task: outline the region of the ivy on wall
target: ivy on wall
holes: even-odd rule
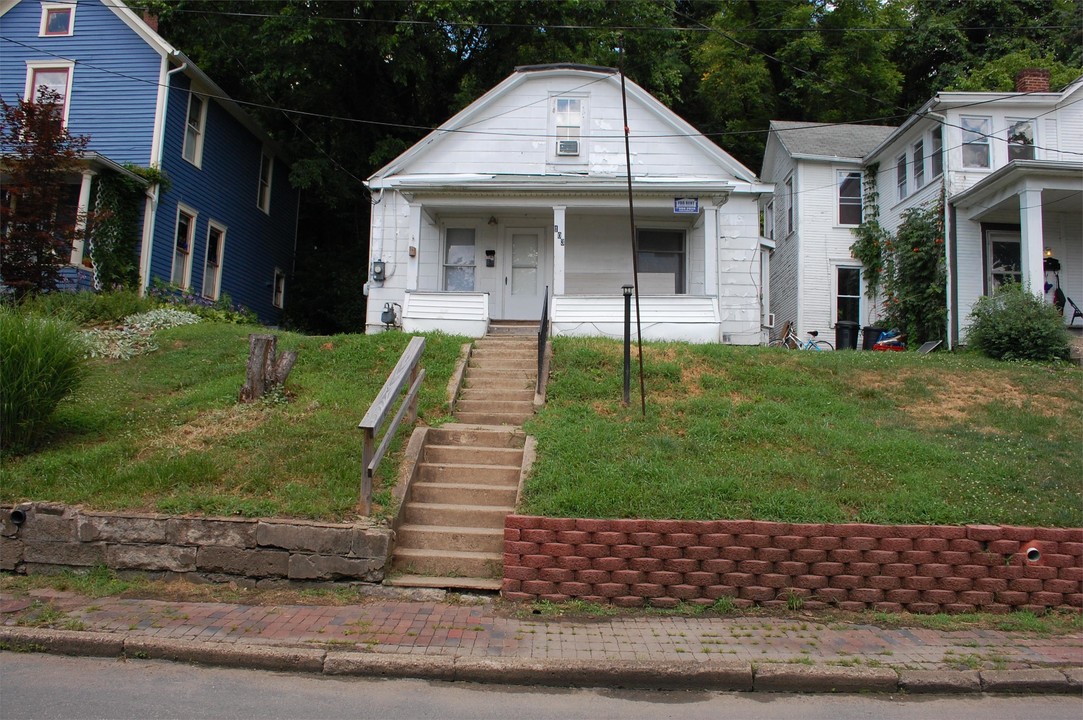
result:
[[[139,222],[142,201],[147,189],[145,185],[131,177],[117,173],[106,173],[97,178],[97,190],[90,248],[90,252],[100,288],[134,288],[138,283],[138,249],[141,233]],[[127,170],[147,181],[151,188],[156,184],[164,191],[168,189],[168,180],[159,169],[134,166],[126,166]]]

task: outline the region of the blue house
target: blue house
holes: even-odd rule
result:
[[[0,96],[9,104],[38,94],[43,85],[59,93],[63,102],[64,121],[71,134],[90,136],[81,177],[73,179],[72,201],[80,212],[92,209],[100,179],[111,173],[131,174],[129,166],[160,168],[168,179],[168,190],[151,184],[140,209],[140,236],[137,240],[140,288],[145,291],[157,280],[173,284],[212,301],[227,293],[235,301],[255,311],[263,322],[277,323],[285,300],[287,277],[292,269],[297,228],[299,193],[288,184],[289,167],[281,152],[255,122],[186,56],[157,35],[155,18],[142,18],[118,0],[0,0]],[[73,247],[69,277],[93,274],[93,236]]]

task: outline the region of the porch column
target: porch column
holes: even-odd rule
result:
[[[407,251],[407,268],[406,287],[408,291],[417,289],[418,285],[421,237],[421,205],[414,203],[410,203],[408,211],[409,240]]]
[[[1043,229],[1041,189],[1023,189],[1019,194],[1021,234],[1021,274],[1024,287],[1028,292],[1040,294],[1044,293],[1043,242],[1044,235]]]
[[[719,237],[718,216],[718,205],[714,202],[707,202],[704,207],[704,292],[707,297],[714,297],[718,295],[718,241]]]
[[[565,295],[565,247],[566,231],[565,218],[566,206],[553,206],[553,215],[554,234],[553,243],[553,296]]]
[[[77,215],[74,228],[75,234],[71,256],[70,263],[77,266],[82,264],[85,246],[84,233],[86,229],[91,193],[91,186],[94,173],[87,170],[82,173],[77,208]]]

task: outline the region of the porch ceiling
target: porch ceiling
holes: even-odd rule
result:
[[[993,173],[977,184],[951,198],[950,202],[960,208],[968,219],[986,222],[1018,223],[1020,216],[1020,193],[1029,190],[1040,190],[1043,212],[1080,213],[1083,190],[1083,163],[1046,162],[1038,161],[1016,161]]]

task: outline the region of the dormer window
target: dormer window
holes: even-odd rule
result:
[[[71,36],[73,32],[75,7],[75,3],[65,3],[61,4],[43,4],[40,30],[39,35],[43,37],[62,36]]]

